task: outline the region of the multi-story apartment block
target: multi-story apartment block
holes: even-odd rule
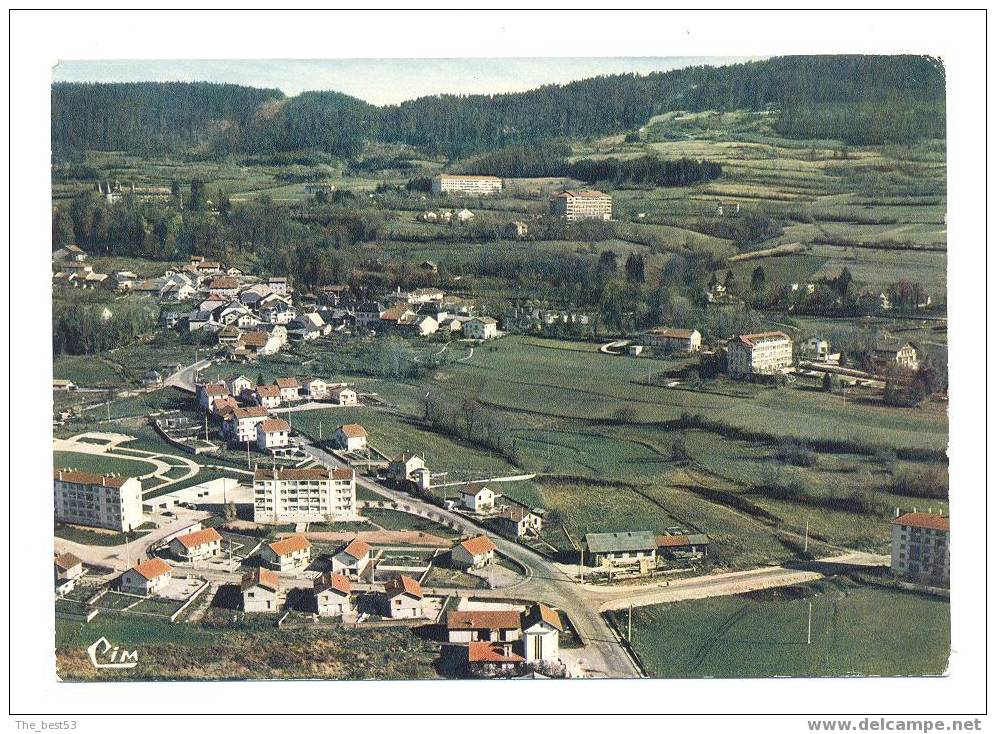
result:
[[[264,523],[310,522],[351,520],[357,518],[355,479],[354,470],[346,468],[331,469],[327,467],[299,468],[276,468],[257,468],[254,477],[254,521]]]
[[[892,539],[891,570],[898,575],[942,583],[948,583],[950,576],[949,542],[950,530],[950,518],[940,514],[920,512],[911,512],[896,517],[892,523]]]
[[[67,469],[54,471],[55,521],[127,531],[143,524],[141,489],[140,479],[109,474],[102,475]]]
[[[433,178],[431,184],[433,194],[437,195],[449,193],[472,195],[488,195],[499,193],[502,189],[502,179],[492,176],[454,175],[444,174]]]
[[[237,407],[226,414],[222,428],[222,433],[230,443],[255,443],[258,437],[257,426],[261,423],[269,419],[269,414],[266,408],[262,406],[250,406],[245,408]]]
[[[696,330],[680,329],[664,327],[659,327],[648,331],[642,336],[642,343],[646,346],[662,352],[696,352],[701,348],[701,334]]]
[[[554,196],[550,203],[550,213],[554,216],[561,217],[569,221],[592,220],[612,220],[612,197],[599,191],[566,191]]]
[[[727,346],[727,368],[730,376],[744,378],[756,375],[772,375],[791,365],[793,360],[792,341],[787,335],[779,331],[741,335],[730,340]]]

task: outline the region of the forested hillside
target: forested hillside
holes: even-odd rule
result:
[[[82,150],[117,150],[138,153],[176,152],[186,150],[213,139],[233,125],[244,125],[266,105],[283,98],[283,93],[275,89],[262,89],[229,84],[165,82],[105,84],[81,83],[59,83],[52,86],[52,147],[57,154]]]
[[[278,90],[203,83],[56,84],[52,92],[53,149],[58,153],[87,149],[139,152],[184,150],[207,143],[214,152],[252,154],[314,149],[335,155],[352,156],[368,141],[401,142],[453,157],[541,140],[582,138],[636,129],[657,113],[673,110],[779,109],[782,134],[804,137],[835,137],[855,144],[900,141],[944,135],[944,70],[938,61],[921,56],[799,56],[717,67],[693,67],[641,76],[633,74],[606,76],[512,94],[426,97],[382,108],[337,92],[310,92],[286,100]],[[882,119],[874,119],[884,108],[892,111]]]

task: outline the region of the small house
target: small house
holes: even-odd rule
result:
[[[521,638],[520,613],[512,608],[508,610],[452,610],[446,613],[447,640],[452,643],[465,643],[482,641],[497,642],[513,642]]]
[[[287,421],[277,418],[271,418],[261,422],[257,427],[257,448],[263,452],[279,454],[284,452],[290,445],[289,437],[291,428]]]
[[[461,486],[459,490],[460,504],[462,507],[478,514],[489,513],[494,510],[496,494],[487,487],[483,485],[475,483]]]
[[[269,567],[277,571],[286,572],[305,568],[310,564],[311,556],[311,544],[304,535],[293,535],[264,545],[261,552],[262,559]]]
[[[277,574],[265,568],[258,567],[250,570],[243,575],[240,584],[243,610],[248,613],[273,612],[280,610],[280,597],[279,578]]]
[[[541,603],[537,603],[532,605],[522,619],[522,645],[526,664],[532,664],[544,662],[556,662],[559,658],[559,636],[563,631],[563,624],[558,612]]]
[[[177,536],[170,541],[169,546],[171,553],[178,559],[189,562],[193,562],[213,557],[221,553],[222,537],[212,526],[198,531]]]
[[[120,584],[121,590],[127,593],[146,595],[152,595],[158,593],[170,583],[172,571],[171,567],[161,558],[154,558],[138,563],[124,573],[120,578]]]
[[[405,575],[401,575],[392,579],[386,584],[384,598],[385,602],[383,610],[386,616],[397,619],[404,618],[421,618],[425,616],[424,595],[421,585],[415,580]]]
[[[484,340],[495,338],[497,335],[497,321],[489,317],[478,317],[470,319],[464,323],[462,330],[464,337],[471,339]]]
[[[333,573],[323,573],[315,579],[313,586],[318,616],[335,617],[341,617],[352,612],[350,598],[352,587],[350,580],[341,574]]]
[[[684,535],[665,535],[657,537],[657,548],[660,556],[676,559],[698,558],[708,555],[709,537],[704,534],[688,534]]]
[[[462,569],[480,569],[495,561],[496,546],[492,540],[483,534],[462,542],[453,547],[451,554],[451,562],[454,567]]]
[[[343,406],[356,405],[358,402],[358,395],[355,390],[346,386],[338,386],[328,390],[328,395],[335,404]]]
[[[338,446],[347,451],[357,451],[366,448],[367,444],[367,432],[360,424],[348,424],[338,427],[334,434],[334,440]]]
[[[358,580],[364,572],[370,561],[370,545],[365,541],[359,538],[355,538],[333,555],[332,561],[333,573],[342,574],[352,579]]]
[[[279,388],[281,401],[290,402],[300,400],[302,396],[300,395],[301,385],[297,379],[293,377],[287,378],[276,378],[274,382],[275,386]]]

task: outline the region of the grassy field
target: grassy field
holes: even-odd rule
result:
[[[106,473],[116,473],[125,476],[132,476],[136,477],[155,471],[155,466],[149,462],[138,459],[128,459],[108,456],[104,455],[62,451],[54,451],[54,467],[59,468],[71,467],[79,470],[101,474]]]
[[[826,583],[817,588],[789,589],[753,595],[724,597],[639,608],[633,611],[633,647],[653,678],[743,678],[780,676],[809,677],[857,675],[878,676],[915,676],[943,674],[947,666],[950,641],[950,609],[947,600],[884,588]],[[813,603],[812,644],[806,645],[808,602]],[[614,613],[614,621],[619,629],[626,629],[626,613]]]

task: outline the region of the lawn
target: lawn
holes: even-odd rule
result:
[[[68,525],[56,524],[54,532],[55,536],[70,541],[87,545],[100,546],[114,546],[121,545],[128,541],[133,541],[147,534],[149,530],[134,530],[129,533],[120,533],[111,531],[103,532]]]
[[[399,511],[379,508],[369,508],[363,511],[363,515],[371,522],[387,530],[400,530],[419,531],[445,538],[453,538],[460,537],[460,533],[450,528],[422,517]]]
[[[814,589],[788,589],[751,595],[721,597],[633,609],[633,647],[653,678],[739,678],[785,676],[906,676],[941,675],[947,667],[950,642],[950,606],[947,600],[885,588],[825,583]],[[612,613],[616,629],[626,630],[627,612]],[[806,643],[808,603],[812,602],[812,644]]]
[[[62,451],[53,452],[55,468],[64,468],[69,467],[80,470],[99,474],[108,473],[116,473],[121,475],[138,477],[155,471],[156,467],[152,464],[139,458],[131,459],[108,456],[103,454],[96,454]]]

